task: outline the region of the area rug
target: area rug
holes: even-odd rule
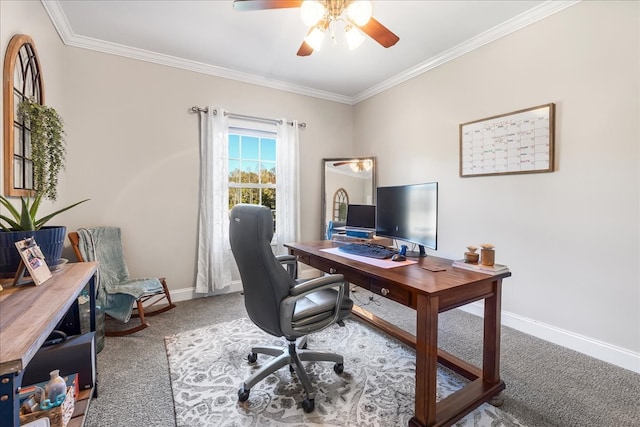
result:
[[[344,373],[340,376],[334,373],[332,362],[309,362],[306,367],[316,391],[315,410],[311,413],[304,413],[301,403],[305,396],[303,388],[296,376],[286,367],[271,375],[253,388],[247,401],[239,404],[237,393],[242,382],[263,363],[268,363],[270,356],[259,355],[256,365],[249,365],[246,357],[253,345],[285,345],[287,341],[269,335],[257,328],[250,320],[244,318],[166,337],[165,344],[169,363],[177,426],[235,427],[292,426],[376,426],[406,426],[414,411],[415,357],[413,349],[356,320],[346,320],[344,328],[336,325],[309,336],[308,348],[336,351],[344,356]],[[483,404],[458,422],[455,426],[523,426],[514,417],[488,404]],[[437,400],[442,399],[465,384],[466,380],[446,369],[438,367]]]

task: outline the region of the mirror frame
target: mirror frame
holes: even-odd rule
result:
[[[326,237],[326,225],[328,222],[326,217],[327,201],[328,195],[326,194],[327,188],[326,189],[327,169],[328,163],[345,162],[372,161],[371,174],[371,188],[372,200],[371,204],[375,205],[376,200],[376,188],[377,184],[376,179],[376,157],[355,157],[327,158],[322,159],[323,164],[322,171],[321,194],[321,225],[320,223],[321,238],[323,241]],[[359,203],[363,205],[367,203]]]

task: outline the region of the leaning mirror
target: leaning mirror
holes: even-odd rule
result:
[[[366,204],[371,205],[375,204],[375,170],[376,162],[374,157],[354,157],[350,158],[331,158],[323,159],[322,216],[321,231],[323,238],[327,238],[330,223],[333,227],[344,226],[346,219],[347,205],[352,204]]]

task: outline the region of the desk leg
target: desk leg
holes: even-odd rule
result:
[[[494,289],[493,296],[489,297],[484,300],[484,325],[483,360],[483,380],[491,384],[496,384],[500,382],[500,339],[501,317],[501,280],[497,280],[494,284]]]
[[[438,311],[439,301],[438,297],[429,297],[422,295],[418,295],[416,311],[417,315],[416,336],[416,377],[415,400],[415,413],[408,426],[430,426],[435,424],[436,418],[436,395],[437,373],[437,357]]]

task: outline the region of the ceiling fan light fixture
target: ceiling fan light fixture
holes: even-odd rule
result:
[[[360,30],[353,26],[348,26],[345,30],[345,35],[348,47],[349,50],[353,50],[359,47],[364,41],[366,37]]]
[[[324,37],[324,32],[318,24],[304,39],[307,44],[316,51],[320,51]]]
[[[357,173],[360,172],[367,172],[371,170],[373,166],[373,162],[371,160],[367,159],[366,160],[362,160],[353,162],[349,162],[349,166],[352,171]]]
[[[300,10],[302,19],[305,25],[310,27],[316,25],[325,14],[325,8],[319,1],[315,0],[303,0]]]
[[[350,163],[349,166],[352,171],[358,173],[356,172],[361,172],[362,170],[360,163]]]
[[[347,8],[347,17],[355,23],[356,25],[361,26],[365,25],[371,19],[372,15],[372,3],[368,0],[353,0]]]

